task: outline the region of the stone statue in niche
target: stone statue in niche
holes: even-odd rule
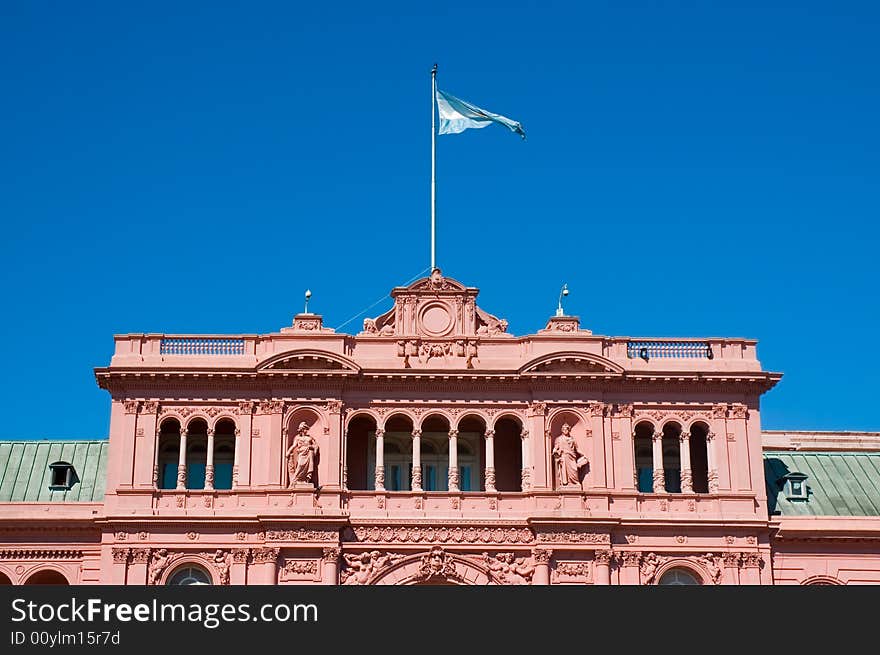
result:
[[[286,453],[290,487],[306,484],[314,484],[316,480],[315,475],[319,448],[315,439],[309,435],[309,425],[302,421],[297,428],[297,433]]]
[[[555,464],[557,487],[580,486],[580,471],[588,465],[588,460],[578,449],[575,441],[570,432],[570,425],[566,423],[561,427],[561,434],[555,438],[552,454]]]

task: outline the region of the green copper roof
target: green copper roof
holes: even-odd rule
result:
[[[770,515],[779,514],[786,516],[880,516],[880,452],[824,452],[764,451],[764,462]],[[788,499],[783,488],[783,476],[795,472],[804,474],[809,492],[806,500]]]
[[[0,502],[102,502],[105,490],[108,444],[108,440],[80,441],[59,440],[55,441],[0,441]],[[72,464],[78,479],[69,490],[49,490],[51,475],[49,465],[59,461]]]

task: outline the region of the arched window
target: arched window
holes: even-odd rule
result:
[[[175,419],[166,419],[160,426],[158,449],[158,489],[176,489],[177,483],[180,442],[180,423]]]
[[[346,487],[351,490],[363,490],[372,489],[374,485],[374,468],[370,469],[369,454],[375,447],[375,439],[376,421],[369,415],[359,415],[352,420],[347,429],[345,450],[346,454]]]
[[[701,581],[695,574],[688,570],[683,568],[673,568],[663,574],[657,584],[660,585],[702,585]]]
[[[235,446],[235,423],[227,417],[217,422],[215,429],[213,462],[214,468],[214,488],[222,490],[227,489],[232,489]]]
[[[636,477],[636,483],[638,491],[644,493],[653,493],[653,444],[652,439],[654,431],[653,425],[648,422],[641,422],[636,425],[634,432],[634,453]]]
[[[708,478],[708,446],[707,437],[709,429],[705,423],[697,422],[690,428],[689,450],[692,475],[692,488],[695,493],[709,493]]]
[[[205,484],[207,457],[207,447],[208,443],[207,434],[208,427],[206,422],[199,418],[191,421],[187,427],[186,477],[186,489],[203,489]]]
[[[211,585],[212,581],[210,576],[205,570],[200,567],[190,565],[186,565],[176,570],[168,579],[167,584],[169,586],[202,585]]]
[[[680,440],[681,430],[681,426],[676,423],[668,423],[663,426],[662,447],[662,455],[665,484],[665,491],[669,493],[681,493],[681,445]]]
[[[69,585],[69,583],[65,576],[55,570],[45,569],[32,574],[24,584],[29,585]]]
[[[496,474],[496,487],[498,492],[522,492],[522,470],[523,466],[522,453],[522,436],[523,426],[518,419],[510,417],[502,417],[494,423],[494,455]]]

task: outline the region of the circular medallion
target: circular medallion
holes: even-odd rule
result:
[[[437,303],[426,306],[421,313],[421,325],[424,331],[429,334],[435,336],[440,336],[449,332],[452,327],[453,321],[448,309],[443,303]]]

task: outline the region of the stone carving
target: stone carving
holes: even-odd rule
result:
[[[229,585],[229,568],[232,562],[232,555],[230,552],[219,549],[213,555],[212,560],[214,567],[217,571],[218,575],[219,584],[224,585]]]
[[[303,542],[324,541],[336,541],[338,538],[338,530],[328,530],[310,529],[300,528],[302,529],[284,530],[270,530],[266,532],[266,540],[271,541],[296,541]]]
[[[653,472],[653,493],[663,493],[665,490],[665,478],[663,469],[655,469]]]
[[[638,538],[637,535],[633,534],[629,534],[625,536],[626,541],[630,544],[635,544]]]
[[[568,581],[589,582],[591,573],[589,563],[582,561],[569,561],[567,562],[557,562],[556,566],[553,572],[554,579],[558,581]]]
[[[268,400],[266,401],[261,401],[257,407],[257,413],[262,414],[281,414],[284,410],[284,401],[280,400]]]
[[[748,416],[748,409],[746,405],[737,403],[730,406],[730,418],[735,419],[746,419]]]
[[[534,542],[534,536],[530,529],[524,527],[471,525],[451,527],[447,526],[426,527],[380,526],[356,526],[346,531],[346,540],[370,543],[396,543],[400,542],[423,543],[517,544],[515,543],[530,544]]]
[[[282,579],[291,579],[307,577],[314,577],[318,571],[318,561],[313,559],[309,560],[303,559],[287,559],[281,570],[281,575]]]
[[[544,548],[536,548],[532,550],[532,558],[536,564],[549,564],[552,557],[552,550]]]
[[[419,568],[418,573],[414,576],[416,580],[422,581],[426,581],[438,579],[447,580],[459,578],[452,557],[446,553],[442,547],[438,546],[434,546],[430,551],[421,557],[421,564]]]
[[[594,551],[594,563],[610,566],[614,559],[614,555],[613,551],[606,549],[602,549]]]
[[[403,559],[402,555],[390,553],[383,554],[379,551],[375,550],[356,554],[342,554],[347,567],[341,574],[341,580],[343,585],[362,585],[367,583],[369,579],[386,566],[395,564]]]
[[[124,401],[124,410],[125,414],[135,414],[138,412],[139,402],[134,400]]]
[[[483,552],[482,557],[484,562],[493,573],[496,579],[504,585],[520,585],[531,584],[532,577],[535,569],[535,562],[530,558],[516,558],[513,552],[499,553],[493,556]]]
[[[156,585],[162,573],[171,562],[179,556],[171,555],[166,548],[162,548],[152,553],[152,559],[148,566],[148,585]]]
[[[198,539],[199,534],[194,531],[190,531],[186,533],[187,538],[190,540],[194,540]]]
[[[742,567],[748,567],[759,568],[763,567],[764,562],[762,557],[761,557],[760,553],[742,553],[741,555]]]
[[[666,560],[654,553],[647,553],[642,556],[640,570],[644,584],[652,584],[656,575],[657,568]]]
[[[239,415],[250,415],[253,411],[254,403],[249,401],[244,401],[239,403],[236,412]]]
[[[340,414],[342,410],[342,400],[328,400],[325,405],[325,409],[328,413],[335,414]]]
[[[544,416],[546,413],[546,403],[542,402],[530,402],[528,409],[530,415],[537,416]]]
[[[722,419],[726,418],[727,414],[727,406],[723,404],[713,406],[712,411],[712,417],[716,419]]]
[[[741,557],[740,553],[734,552],[726,552],[722,554],[722,560],[725,567],[735,568],[739,568],[741,561]]]
[[[375,334],[378,333],[378,328],[377,328],[375,319],[371,318],[365,318],[363,322],[363,332],[371,334]]]
[[[277,562],[278,554],[279,556],[280,549],[276,547],[264,547],[260,548],[251,549],[250,553],[253,563],[273,563]]]
[[[494,467],[487,467],[485,470],[485,485],[486,491],[496,491],[496,473]]]
[[[241,541],[245,541],[247,537],[247,533],[243,531],[239,531],[238,533],[237,531],[235,536],[237,540]]]
[[[708,473],[708,488],[710,493],[717,493],[719,490],[719,485],[718,474],[717,470],[712,469]]]
[[[586,543],[611,544],[610,535],[607,533],[591,532],[576,530],[569,531],[549,532],[541,532],[537,534],[537,541],[543,543],[553,542],[556,543]]]
[[[338,561],[340,557],[341,549],[338,547],[325,547],[322,551],[322,560],[329,565],[331,564],[335,565]]]
[[[621,418],[632,418],[633,414],[633,404],[615,404],[614,409],[614,416]]]
[[[316,440],[309,435],[309,425],[302,421],[297,428],[297,433],[286,454],[289,479],[288,486],[292,487],[302,484],[315,484],[316,478],[315,474],[319,450]]]
[[[150,550],[149,548],[132,548],[131,551],[131,562],[141,564],[148,563],[149,560]]]
[[[641,558],[641,553],[636,551],[624,551],[619,554],[620,556],[620,560],[624,566],[633,567],[639,566]]]
[[[121,563],[126,564],[130,556],[131,548],[123,548],[114,547],[112,550],[113,559],[115,563]]]
[[[589,464],[587,458],[579,451],[576,443],[570,432],[572,427],[566,422],[561,428],[561,434],[555,438],[552,454],[555,464],[557,488],[573,487],[580,487],[580,471]]]
[[[706,569],[713,584],[720,584],[722,575],[721,558],[718,554],[712,553],[708,553],[698,558]]]

